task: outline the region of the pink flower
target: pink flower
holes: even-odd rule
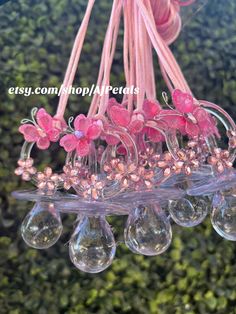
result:
[[[61,180],[60,176],[58,174],[54,173],[50,167],[46,167],[43,172],[38,172],[36,176],[37,182],[37,186],[39,190],[52,191],[56,190]]]
[[[207,160],[208,164],[212,165],[219,173],[223,173],[225,169],[230,168],[234,165],[233,164],[230,160],[230,152],[227,150],[223,150],[219,148],[215,147],[211,155],[209,156]]]
[[[17,161],[19,168],[18,166],[15,170],[15,174],[19,176],[22,176],[22,179],[26,181],[30,181],[33,175],[36,174],[37,171],[35,167],[33,167],[34,162],[32,158],[28,158],[26,159],[21,159]]]
[[[57,142],[59,138],[60,134],[65,127],[65,123],[57,119],[50,116],[45,110],[45,109],[42,108],[37,111],[36,116],[36,121],[37,122],[33,121],[34,125],[32,124],[24,124],[19,127],[19,132],[23,134],[24,135],[24,139],[29,142],[36,142],[38,148],[44,150],[48,148],[50,146],[50,142]]]
[[[81,178],[84,178],[87,174],[87,170],[80,162],[76,162],[75,165],[69,164],[71,163],[66,164],[63,168],[63,172],[60,176],[63,182],[64,189],[68,190],[72,187],[78,185],[80,182]]]
[[[162,110],[160,113],[161,116],[166,116],[162,118],[168,125],[171,129],[172,128],[179,130],[182,134],[186,134],[191,137],[200,136],[198,135],[208,136],[215,133],[218,137],[218,131],[214,120],[206,110],[202,108],[197,104],[194,103],[194,97],[177,89],[173,91],[172,96],[173,103],[176,109],[177,110]]]
[[[99,137],[101,133],[102,129],[102,124],[101,120],[96,120],[89,118],[85,117],[82,113],[75,118],[74,125],[75,130],[73,134],[68,134],[62,137],[60,141],[60,145],[64,148],[66,152],[71,152],[75,150],[76,150],[78,156],[82,157],[88,155],[90,150],[90,146],[91,142]]]

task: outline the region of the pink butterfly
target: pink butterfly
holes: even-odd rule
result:
[[[151,120],[155,118],[161,111],[161,107],[158,101],[153,101],[146,99],[145,99],[143,105],[143,110],[145,114],[145,118],[148,120]],[[150,141],[155,143],[159,142],[164,141],[164,137],[159,131],[149,127],[145,127],[143,130],[147,137]]]
[[[115,98],[110,98],[109,101],[107,111],[108,116],[111,120],[112,124],[118,127],[122,127],[126,128],[129,132],[130,134],[134,135],[142,131],[144,124],[144,118],[142,114],[137,112],[132,114],[121,104],[116,101]],[[119,143],[119,140],[115,137],[111,135],[107,135],[105,138],[107,143],[111,145],[115,145]]]
[[[108,116],[112,122],[115,126],[119,126],[127,128],[131,120],[131,115],[129,111],[121,104],[117,102],[115,98],[110,98],[108,103],[107,112]]]
[[[91,142],[99,137],[101,133],[102,129],[102,124],[101,120],[96,120],[89,118],[88,118],[82,114],[81,114],[76,117],[76,118],[74,122],[74,126],[75,130],[73,134],[68,134],[62,137],[60,141],[60,145],[64,148],[66,152],[71,152],[75,150],[76,150],[78,156],[82,157],[88,155],[90,150],[90,146]]]
[[[19,127],[19,132],[23,134],[24,135],[24,139],[29,142],[36,142],[36,144],[38,148],[43,150],[47,149],[50,145],[50,142],[57,142],[59,138],[60,134],[66,127],[66,126],[65,122],[63,122],[57,119],[52,117],[42,108],[41,108],[37,111],[36,116],[36,122],[38,123],[30,124],[24,124]]]
[[[162,110],[160,113],[161,116],[165,116],[162,120],[166,121],[169,127],[177,129],[183,134],[187,134],[191,137],[200,136],[198,135],[208,136],[215,133],[218,137],[218,133],[214,119],[211,116],[208,112],[197,104],[194,103],[193,97],[189,94],[176,89],[172,94],[172,100],[176,110]]]
[[[157,130],[149,127],[145,127],[143,130],[144,134],[145,133],[147,137],[151,142],[156,143],[164,141],[165,139],[161,132],[160,132]]]
[[[161,107],[158,101],[154,100],[153,101],[146,99],[145,98],[143,105],[143,110],[145,114],[146,119],[152,119],[160,112],[161,108]]]
[[[113,97],[109,101],[107,112],[110,119],[115,126],[124,127],[128,130],[131,135],[135,135],[138,134],[145,129],[146,133],[155,141],[159,141],[160,135],[158,131],[148,128],[144,128],[145,124],[145,119],[152,119],[158,114],[161,109],[160,105],[157,101],[145,100],[143,104],[143,114],[135,112],[131,115],[131,114],[123,105],[118,103]],[[116,145],[119,141],[115,137],[111,136],[106,136],[106,141],[111,145]]]

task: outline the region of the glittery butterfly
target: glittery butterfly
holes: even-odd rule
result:
[[[50,142],[57,142],[59,138],[60,134],[66,127],[65,123],[55,118],[48,114],[44,108],[39,109],[35,108],[32,111],[32,120],[25,119],[21,122],[23,123],[19,128],[19,132],[23,134],[26,141],[31,142],[36,142],[37,148],[44,150],[50,146]],[[24,123],[26,122],[32,122],[30,123]]]

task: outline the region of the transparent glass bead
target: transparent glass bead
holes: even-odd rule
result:
[[[53,203],[47,202],[37,202],[34,206],[32,210],[28,213],[23,222],[21,226],[21,233],[23,238],[27,245],[37,249],[46,249],[50,247],[56,243],[60,236],[63,228],[59,212],[56,209]]]
[[[177,224],[184,227],[191,227],[195,226],[199,224],[204,220],[208,213],[209,209],[209,199],[208,201],[206,197],[197,196],[199,197],[192,197],[189,199],[185,198],[177,200],[170,200],[168,205],[168,209],[171,217],[174,221]]]
[[[70,241],[69,248],[70,257],[72,262],[76,267],[82,271],[90,273],[98,273],[106,269],[112,262],[114,258],[116,249],[116,245],[113,233],[110,226],[106,220],[104,216],[96,217],[88,217],[84,216],[80,221],[73,234]]]
[[[160,254],[167,250],[171,242],[172,236],[172,231],[170,223],[164,212],[157,205],[143,204],[145,205],[140,205],[130,211],[124,232],[125,243],[128,248],[135,253],[144,254],[142,255],[152,256]]]

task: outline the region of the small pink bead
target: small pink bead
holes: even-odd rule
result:
[[[199,161],[197,160],[192,160],[191,163],[194,167],[199,167]]]
[[[118,171],[122,172],[123,174],[125,171],[125,167],[123,163],[118,163],[117,167]]]
[[[169,176],[171,172],[171,169],[170,168],[166,168],[164,171],[164,176]]]
[[[69,183],[65,182],[64,183],[64,187],[67,191],[68,190],[72,187],[71,186]]]
[[[226,167],[231,168],[233,165],[233,163],[229,161],[225,161],[225,163]]]
[[[164,160],[167,161],[171,161],[172,160],[172,156],[169,152],[165,152],[163,155]]]
[[[222,163],[220,162],[218,162],[217,165],[217,171],[221,173],[224,171],[224,167]]]
[[[50,167],[46,167],[44,170],[45,175],[48,177],[50,177],[52,174],[52,169]]]
[[[31,178],[28,172],[23,172],[22,177],[23,180],[25,181],[29,181]]]
[[[34,159],[30,158],[26,160],[25,163],[25,167],[27,167],[27,168],[32,166],[33,164],[33,160]]]
[[[183,161],[179,161],[175,162],[176,169],[177,168],[179,169],[183,167],[184,163]]]
[[[115,180],[119,180],[118,181],[122,179],[123,175],[122,177],[122,174],[115,174]]]
[[[92,189],[92,191],[91,195],[93,199],[98,199],[98,194],[96,190],[97,189]]]
[[[117,165],[119,161],[119,159],[113,159],[111,162],[112,169],[113,167],[114,169]]]
[[[229,131],[228,132],[228,136],[235,136],[236,138],[236,131],[235,130],[231,130]]]
[[[76,169],[72,169],[70,173],[72,175],[70,176],[74,176],[78,175],[78,170]]]
[[[207,160],[208,162],[208,163],[212,165],[216,165],[216,164],[218,161],[219,160],[215,157],[214,156],[210,156],[210,158],[209,156]]]
[[[82,180],[81,183],[82,187],[86,188],[87,187],[89,186],[88,182],[86,180]]]
[[[214,152],[217,156],[218,155],[221,153],[221,149],[219,148],[214,148]]]
[[[55,189],[55,183],[50,181],[48,182],[47,183],[47,188],[51,191]]]
[[[122,183],[122,185],[124,188],[128,188],[129,184],[127,179],[125,178]]]
[[[225,158],[229,158],[230,154],[228,150],[224,150],[223,152],[222,150],[222,157]]]
[[[64,173],[69,173],[71,170],[71,166],[69,165],[65,165],[63,168]]]
[[[27,171],[31,174],[36,174],[37,170],[35,167],[30,167],[30,169],[29,167]]]
[[[136,168],[135,164],[131,163],[128,167],[128,171],[129,173],[135,171],[136,169]]]
[[[78,161],[76,162],[75,163],[75,167],[81,168],[82,167],[82,163]]]
[[[59,180],[59,175],[58,174],[54,174],[50,177],[50,181],[51,180],[54,182],[58,182]]]
[[[186,155],[183,151],[179,151],[178,150],[177,155],[180,159],[185,161],[187,159]]]
[[[107,179],[111,181],[114,180],[115,180],[115,176],[112,174],[111,174],[107,176]]]
[[[140,178],[138,178],[140,177],[135,174],[131,174],[130,177],[132,181],[137,182],[138,182]]]
[[[191,159],[195,158],[196,154],[194,151],[189,151],[188,157]]]
[[[25,165],[25,161],[21,159],[19,160],[17,161],[19,162],[17,162],[19,166],[24,167]]]
[[[192,172],[190,167],[188,166],[186,167],[185,168],[185,173],[188,175],[190,175]]]
[[[91,174],[91,183],[94,184],[95,184],[97,180],[97,176],[93,174],[92,176]]]
[[[78,185],[80,182],[81,181],[77,178],[72,178],[71,181],[72,185]]]
[[[38,134],[39,132],[40,137],[47,137],[47,136],[46,132],[42,129],[41,128],[37,128]]]
[[[166,161],[158,161],[157,164],[158,167],[163,168],[167,166],[167,165]]]
[[[154,149],[152,147],[148,147],[146,150],[146,152],[150,155],[152,155],[154,153]]]
[[[38,186],[39,189],[44,189],[46,186],[46,182],[42,181],[43,182],[39,182],[37,186]]]
[[[152,188],[152,183],[149,181],[145,180],[144,182],[146,186],[148,189]]]
[[[95,185],[96,189],[101,190],[104,186],[104,184],[100,181],[99,183],[98,181]]]
[[[152,168],[156,167],[157,163],[158,162],[154,160],[150,160],[150,162],[149,160],[147,164],[150,165],[148,166]],[[142,165],[145,166],[146,166],[146,165]]]
[[[37,175],[37,179],[40,181],[44,180],[45,176],[42,172],[38,172]]]
[[[109,167],[106,163],[103,168],[105,172],[109,172],[111,170],[110,165]]]
[[[229,143],[232,148],[236,148],[236,138],[234,137],[232,138],[230,138]]]
[[[23,168],[19,167],[15,169],[14,173],[19,176],[20,175],[24,174],[23,173]]]
[[[153,157],[154,160],[160,160],[161,155],[159,154],[154,154]]]
[[[152,179],[154,176],[154,172],[152,171],[147,171],[146,176],[145,174],[145,179]]]
[[[197,142],[195,141],[189,141],[188,143],[188,147],[193,148],[197,145]]]

